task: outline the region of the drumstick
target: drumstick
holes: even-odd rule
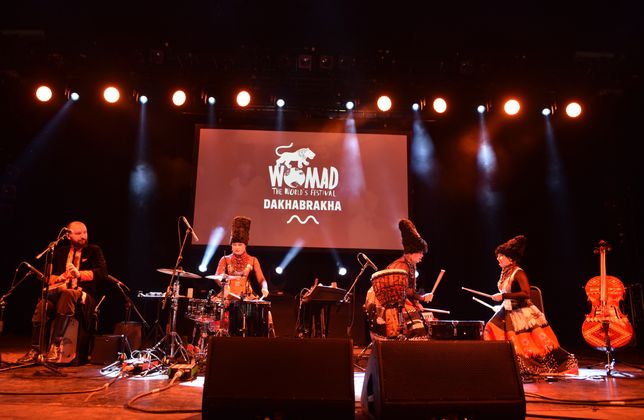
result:
[[[467,287],[462,287],[462,289],[485,297],[492,298],[492,295],[488,294],[472,289],[466,288]]]
[[[473,300],[491,309],[496,312],[495,307],[475,297],[472,297]]]
[[[441,270],[436,280],[432,290],[431,293],[433,294],[437,288],[445,272],[445,269],[441,269]]]
[[[424,308],[420,311],[425,312],[433,312],[446,314],[450,314],[450,311],[448,310],[444,310],[429,308]]]

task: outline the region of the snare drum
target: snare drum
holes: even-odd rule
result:
[[[408,286],[408,274],[405,270],[397,269],[385,269],[373,273],[371,279],[374,293],[379,302],[386,308],[398,308],[403,307],[405,303],[406,293]]]
[[[230,302],[229,308],[229,334],[232,336],[268,337],[269,327],[269,320],[270,302],[258,300],[241,300]]]
[[[440,340],[482,340],[483,334],[484,322],[476,320],[433,320],[428,323],[429,327],[429,335],[431,339]]]
[[[187,318],[197,322],[209,322],[215,319],[217,315],[216,306],[213,302],[207,299],[189,299],[189,300],[185,315]]]

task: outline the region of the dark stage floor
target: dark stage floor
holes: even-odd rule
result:
[[[134,376],[119,378],[101,375],[100,366],[89,364],[81,366],[61,367],[60,371],[66,376],[57,376],[44,367],[31,367],[0,372],[0,417],[13,419],[42,418],[52,419],[73,417],[87,419],[132,419],[136,418],[193,419],[201,418],[201,405],[204,377],[202,372],[194,381],[176,383],[164,390],[171,382],[167,375],[153,374],[146,377]],[[603,360],[603,354],[588,348],[574,349],[580,360],[580,375],[562,378],[552,377],[535,382],[522,384],[526,393],[528,418],[603,419],[644,419],[644,372],[640,368],[644,363],[641,348],[627,347],[616,353],[618,374],[608,378],[602,366],[590,366]],[[3,366],[8,366],[25,352],[28,341],[27,337],[2,336],[0,342]],[[354,347],[354,377],[356,418],[362,418],[359,400],[364,376],[363,369],[366,365],[366,357],[356,358],[363,348]],[[249,387],[262,385],[262,374],[251,375],[247,375],[246,383]],[[132,400],[155,388],[161,391]],[[595,401],[610,401],[610,404],[596,404]],[[139,410],[127,408],[128,402]]]

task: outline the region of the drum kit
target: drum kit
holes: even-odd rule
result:
[[[245,289],[248,282],[245,277],[230,275],[209,275],[204,278],[214,280],[219,291],[210,290],[205,298],[193,298],[189,296],[180,295],[179,291],[181,278],[199,279],[204,277],[179,269],[158,268],[158,272],[173,276],[173,280],[166,295],[166,299],[171,299],[171,311],[170,332],[153,347],[160,348],[165,342],[170,341],[170,358],[174,358],[179,352],[185,360],[190,360],[190,355],[197,359],[204,359],[207,355],[207,345],[209,336],[213,335],[218,336],[269,337],[269,320],[270,302],[259,299],[254,299],[254,295],[246,293]],[[176,331],[176,324],[179,299],[187,299],[185,317],[194,322],[192,343],[185,347]]]

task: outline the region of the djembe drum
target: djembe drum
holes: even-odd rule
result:
[[[386,334],[388,338],[399,336],[403,330],[402,308],[405,306],[406,292],[408,285],[408,274],[405,270],[397,269],[385,269],[373,273],[371,278],[373,290],[376,298],[385,309]]]

